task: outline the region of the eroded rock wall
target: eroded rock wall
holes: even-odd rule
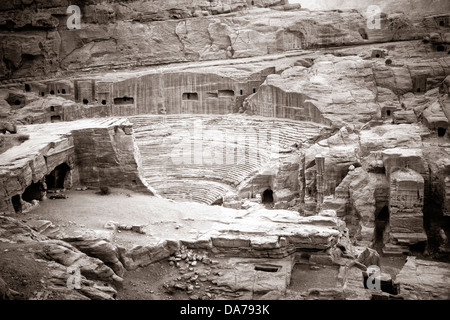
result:
[[[126,188],[151,193],[142,181],[139,164],[141,159],[135,155],[137,151],[132,134],[132,125],[121,120],[116,123],[112,120],[108,124],[96,122],[73,123],[69,126],[62,124],[26,126],[21,127],[22,132],[33,132],[32,138],[18,146],[13,147],[0,155],[1,162],[0,171],[0,212],[13,213],[22,211],[22,207],[28,205],[23,196],[26,189],[33,184],[43,186],[47,182],[46,177],[58,166],[65,163],[69,169],[64,184],[60,188],[70,188],[78,184],[96,187],[105,186]],[[45,200],[41,197],[35,196],[36,200]]]
[[[420,39],[427,31],[420,20],[415,20],[401,14],[381,15],[381,29],[369,29],[366,16],[356,11],[336,12],[317,12],[263,9],[239,11],[247,7],[246,1],[235,0],[226,4],[220,1],[210,2],[199,2],[130,1],[125,5],[120,2],[99,3],[95,1],[77,3],[81,9],[81,29],[68,29],[67,22],[71,18],[72,12],[67,13],[68,1],[12,3],[5,4],[0,10],[0,37],[3,49],[0,70],[1,79],[34,77],[92,68],[112,68],[151,65],[179,62],[248,57],[300,49],[402,40]],[[256,8],[282,4],[283,0],[254,1]]]

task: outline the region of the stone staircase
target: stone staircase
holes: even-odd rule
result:
[[[239,184],[257,175],[270,165],[280,155],[277,148],[285,149],[295,144],[299,145],[309,139],[318,136],[321,126],[314,123],[258,117],[251,118],[240,115],[179,115],[153,116],[149,115],[128,118],[133,123],[135,140],[140,152],[143,175],[148,184],[161,196],[178,201],[193,201],[207,204],[211,204],[220,199],[227,193],[235,192]]]

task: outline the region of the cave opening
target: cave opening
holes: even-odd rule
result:
[[[182,98],[182,100],[198,100],[198,93],[194,93],[196,92],[192,93],[183,93]]]
[[[387,110],[386,113],[386,114],[389,118],[391,115],[391,110]]]
[[[54,112],[55,111],[55,107],[53,106],[51,106],[50,109],[51,112]]]
[[[41,194],[42,188],[42,184],[39,182],[35,183],[33,181],[25,190],[22,195],[22,199],[27,202],[31,202],[34,200],[41,200],[42,198],[42,192]]]
[[[384,246],[384,236],[386,227],[389,222],[389,210],[387,205],[385,205],[378,214],[375,218],[375,226],[374,243],[374,247],[379,253]]]
[[[61,91],[62,94],[66,94],[66,90],[63,88]]]
[[[234,91],[232,90],[218,90],[218,96],[221,97],[230,97],[234,96]]]
[[[26,92],[30,92],[31,88],[29,84],[25,84],[25,90]]]
[[[444,52],[445,51],[445,47],[441,45],[440,45],[436,47],[436,50],[439,52]]]
[[[243,95],[243,90],[241,89],[240,91],[240,95]]]
[[[361,28],[357,31],[359,31],[359,35],[360,34],[362,39],[367,40],[368,40],[368,36],[366,30],[363,28]]]
[[[15,213],[20,213],[22,212],[22,208],[21,199],[20,195],[14,195],[11,199],[11,200]]]
[[[129,97],[126,96],[122,97],[114,98],[114,104],[117,105],[133,104],[134,103],[134,99],[133,97]]]
[[[260,265],[255,265],[254,271],[272,272],[278,272],[281,268],[281,266],[274,265],[268,264],[262,264]]]
[[[50,93],[52,95],[56,94],[55,93],[54,90],[51,90]]]
[[[42,97],[45,96],[45,92],[41,92],[41,95]]]
[[[445,26],[445,23],[442,19],[439,23],[439,24],[441,27]]]
[[[60,122],[61,120],[61,116],[59,115],[52,115],[51,117],[51,121],[52,123],[56,122]]]
[[[385,62],[386,65],[391,65],[392,64],[392,60],[391,59],[387,59]]]
[[[269,189],[267,189],[262,193],[261,200],[262,198],[262,203],[273,203],[274,199],[273,198],[273,191]]]
[[[419,93],[426,92],[427,90],[427,79],[426,75],[421,75],[413,77],[413,91]]]
[[[70,167],[65,163],[63,163],[59,165],[45,177],[46,184],[48,189],[63,189],[64,187],[64,183],[67,175],[70,170]]]
[[[212,203],[211,205],[216,206],[222,206],[223,204],[223,197],[221,197],[219,198]]]
[[[440,137],[444,137],[446,133],[446,128],[440,127],[438,127],[438,136]]]
[[[7,103],[11,106],[19,106],[23,104],[25,104],[25,98],[23,95],[13,94],[9,94],[7,98],[5,99]]]
[[[256,88],[253,88],[253,93],[256,93]]]
[[[101,101],[102,105],[106,105],[106,100],[102,99],[104,100]]]
[[[89,101],[87,99],[83,99],[83,104],[88,104]]]

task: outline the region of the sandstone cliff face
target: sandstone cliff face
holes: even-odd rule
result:
[[[314,56],[313,62],[306,66],[294,66],[285,70],[279,75],[269,75],[259,91],[246,100],[247,109],[253,113],[266,116],[271,116],[318,122],[338,126],[343,122],[352,123],[364,123],[375,119],[390,118],[394,111],[401,111],[403,107],[399,102],[399,97],[411,92],[427,92],[437,88],[450,71],[449,66],[450,58],[441,55],[438,60],[423,60],[419,63],[415,60],[405,60],[394,66],[387,65],[378,59],[369,59],[364,56],[375,50],[368,48],[359,50],[359,56],[339,57],[330,55],[318,57]],[[417,79],[424,79],[423,83],[419,85]],[[398,52],[392,53],[393,57],[397,57]]]
[[[365,12],[369,6],[378,6],[382,12],[404,12],[410,15],[416,15],[423,16],[447,12],[449,8],[448,2],[444,0],[435,0],[425,3],[419,0],[410,0],[393,2],[388,0],[371,0],[362,2],[357,0],[290,0],[289,2],[293,4],[296,3],[301,3],[303,8],[314,10],[337,10],[356,9],[362,12]],[[411,10],[404,10],[407,8],[411,8]]]
[[[126,6],[120,2],[100,3],[96,1],[81,3],[81,29],[68,30],[66,23],[72,13],[66,14],[68,3],[63,1],[43,2],[9,3],[0,8],[0,37],[3,49],[0,67],[0,79],[23,78],[91,68],[110,68],[151,65],[166,63],[259,56],[273,53],[299,49],[360,44],[374,42],[419,39],[427,32],[427,27],[417,21],[400,14],[381,16],[381,30],[367,29],[367,18],[355,11],[343,12],[331,12],[285,11],[265,9],[253,9],[249,16],[240,10],[248,7],[248,2],[236,0],[224,2],[184,1],[180,3],[160,1],[130,1]],[[256,7],[278,5],[285,1],[266,0],[253,2]],[[12,35],[9,30],[16,31]]]

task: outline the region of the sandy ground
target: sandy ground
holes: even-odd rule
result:
[[[120,224],[133,225],[145,225],[145,235],[132,232],[124,231],[117,233],[115,239],[118,244],[126,246],[150,244],[161,239],[192,239],[210,230],[215,223],[226,223],[237,216],[244,215],[246,211],[238,211],[217,206],[211,206],[195,203],[182,203],[121,189],[111,189],[111,195],[100,195],[97,190],[75,191],[65,192],[69,199],[46,200],[40,202],[38,207],[23,216],[23,219],[39,219],[50,220],[64,231],[66,230],[84,228],[102,230],[108,221],[114,221]]]

